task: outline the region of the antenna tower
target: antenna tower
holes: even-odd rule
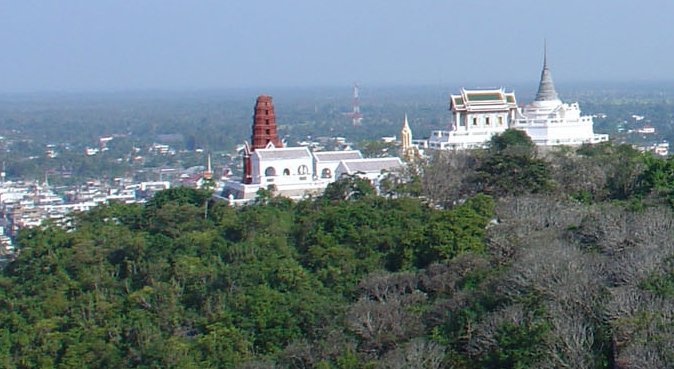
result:
[[[362,115],[360,111],[359,96],[359,87],[355,82],[353,86],[353,91],[352,110],[351,114],[353,126],[360,126],[362,121]]]

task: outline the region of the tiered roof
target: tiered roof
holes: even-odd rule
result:
[[[517,108],[514,92],[507,92],[502,88],[498,89],[488,89],[472,90],[462,89],[460,95],[451,95],[450,100],[450,109],[454,111],[478,111],[483,110],[506,109]]]

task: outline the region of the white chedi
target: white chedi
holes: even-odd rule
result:
[[[582,116],[578,103],[567,104],[560,100],[554,86],[553,80],[547,64],[547,56],[545,56],[539,87],[535,100],[523,108],[512,126],[517,129],[524,130],[531,138],[534,143],[541,146],[572,145],[579,145],[585,143],[595,143],[608,141],[608,134],[595,134],[593,128],[593,118],[589,116]]]

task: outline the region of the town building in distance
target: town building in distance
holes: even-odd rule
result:
[[[231,178],[225,182],[222,195],[234,202],[246,202],[254,199],[260,189],[268,190],[275,194],[291,198],[300,198],[310,195],[320,195],[328,185],[345,175],[355,175],[371,180],[376,188],[382,173],[400,170],[404,165],[399,157],[377,158],[363,158],[359,150],[321,151],[314,152],[307,147],[285,147],[278,136],[274,109],[271,96],[261,95],[257,99],[254,111],[251,144],[245,142],[243,158],[244,169],[243,179]]]
[[[470,90],[462,89],[459,95],[451,95],[449,105],[452,112],[451,130],[437,130],[432,132],[428,142],[429,149],[452,150],[478,148],[484,147],[493,135],[499,134],[509,128],[524,130],[536,145],[543,146],[569,145],[573,146],[588,143],[596,143],[608,141],[608,134],[595,134],[593,128],[593,118],[589,116],[582,116],[578,103],[567,104],[559,100],[545,55],[538,91],[535,100],[522,108],[518,107],[514,92],[507,92],[503,89],[488,89]]]

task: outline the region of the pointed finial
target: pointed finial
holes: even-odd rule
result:
[[[547,39],[544,38],[544,69],[547,69]]]

